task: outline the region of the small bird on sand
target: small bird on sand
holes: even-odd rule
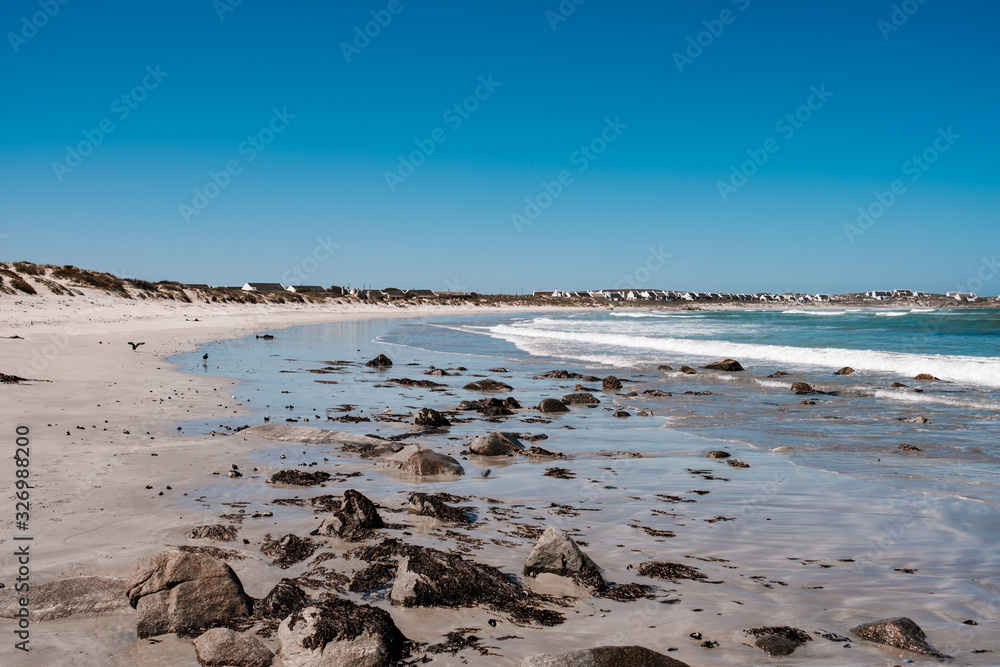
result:
[[[209,356],[208,353],[205,353],[202,358],[204,359],[202,360],[207,360]]]
[[[139,346],[145,345],[144,344],[146,343],[142,342],[135,343],[133,342],[128,342],[128,343],[132,348],[134,352]]]

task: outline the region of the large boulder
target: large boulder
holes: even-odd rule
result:
[[[209,630],[194,640],[197,659],[204,667],[268,667],[272,662],[274,653],[255,637],[237,632],[228,628],[220,628]]]
[[[379,355],[366,363],[366,367],[384,368],[391,367],[393,363],[390,358],[383,354],[379,354]]]
[[[497,432],[492,432],[477,436],[471,443],[469,448],[472,453],[484,456],[514,456],[523,452],[524,447],[515,435],[507,433]]]
[[[526,658],[522,663],[522,667],[689,667],[686,663],[674,659],[662,654],[640,646],[603,646],[554,655],[537,655]]]
[[[137,632],[140,639],[168,633],[190,634],[221,625],[238,618],[249,616],[252,612],[253,601],[245,592],[239,579],[228,564],[204,554],[168,551],[143,559],[133,568],[127,586],[126,595],[130,604],[137,612]]]
[[[911,619],[907,617],[894,617],[860,625],[851,629],[852,633],[865,640],[940,658],[951,658],[937,650],[926,641],[926,635],[920,627]]]
[[[454,477],[464,475],[464,470],[459,462],[450,456],[442,454],[418,445],[409,445],[393,455],[385,457],[382,461],[386,464],[397,468],[403,473],[420,476],[429,476],[438,475]]]
[[[65,579],[43,584],[30,584],[31,617],[32,621],[47,621],[79,614],[110,614],[125,613],[129,608],[126,596],[127,580],[100,576],[85,576]],[[0,591],[0,618],[15,618],[21,607],[19,603],[19,596],[13,586],[4,591]]]
[[[451,426],[451,422],[442,414],[436,410],[429,408],[421,408],[414,417],[412,421],[413,426],[429,428],[443,427],[447,427]]]
[[[505,383],[489,379],[484,379],[470,383],[464,386],[464,389],[468,390],[484,392],[503,392],[512,391],[513,388]]]
[[[524,575],[533,577],[544,572],[571,578],[587,586],[598,588],[603,588],[605,584],[599,568],[579,547],[566,531],[555,527],[548,527],[539,538],[528,557],[523,568]]]
[[[724,360],[712,362],[701,367],[705,369],[731,372],[744,371],[744,367],[737,361],[732,359],[724,359]]]
[[[591,394],[584,392],[580,393],[574,393],[563,396],[562,401],[564,404],[571,405],[597,405],[601,401]]]
[[[316,535],[335,536],[348,541],[360,541],[372,537],[373,531],[385,527],[374,503],[358,491],[349,488],[345,493],[340,509],[325,518],[312,534]]]
[[[287,667],[383,667],[398,662],[406,656],[409,642],[398,629],[387,611],[367,605],[358,605],[345,599],[330,598],[301,609],[282,621],[277,632],[283,664]]]
[[[465,509],[448,505],[441,494],[415,492],[409,497],[407,508],[408,513],[412,515],[431,517],[448,523],[465,524],[471,523],[469,515]]]
[[[555,413],[568,412],[569,410],[563,402],[554,398],[545,398],[538,404],[537,408],[540,412],[547,413]]]
[[[614,376],[606,376],[602,381],[602,389],[607,390],[618,390],[622,388],[622,384],[620,380]]]

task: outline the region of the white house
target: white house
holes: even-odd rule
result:
[[[251,292],[289,291],[287,288],[279,283],[248,283],[250,282],[244,284],[241,290]]]
[[[831,302],[831,295],[827,294],[816,294],[814,297],[815,300],[819,302]]]
[[[900,297],[913,297],[915,293],[911,290],[907,289],[898,289],[893,291],[893,296]]]

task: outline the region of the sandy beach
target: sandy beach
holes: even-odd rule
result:
[[[864,482],[807,469],[738,442],[719,443],[748,468],[705,457],[712,441],[675,432],[666,434],[663,451],[635,451],[628,429],[650,430],[635,417],[619,423],[617,438],[587,425],[608,416],[579,410],[514,427],[458,419],[446,435],[423,434],[415,440],[460,460],[467,473],[457,480],[422,482],[350,454],[341,446],[242,434],[185,433],[178,423],[225,421],[252,413],[232,380],[205,374],[183,373],[164,359],[214,341],[281,331],[297,325],[475,313],[471,306],[319,305],[224,305],[125,300],[88,289],[84,297],[0,298],[0,372],[29,378],[22,384],[2,384],[6,444],[13,448],[18,425],[30,430],[31,528],[20,534],[13,521],[15,466],[2,472],[7,510],[0,531],[4,552],[13,551],[16,535],[31,534],[31,586],[81,577],[128,578],[137,561],[174,547],[215,545],[244,555],[229,562],[251,597],[262,598],[283,578],[325,574],[330,580],[309,594],[334,594],[364,563],[344,555],[360,545],[322,536],[318,552],[332,555],[318,571],[316,555],[281,570],[260,552],[268,536],[308,535],[327,514],[303,506],[274,504],[276,498],[307,498],[354,488],[378,504],[384,520],[398,524],[361,544],[378,544],[384,537],[440,549],[500,568],[550,601],[542,606],[562,614],[566,621],[552,627],[516,623],[492,608],[408,608],[389,605],[386,592],[351,597],[385,608],[405,636],[419,643],[411,657],[426,656],[436,664],[516,665],[529,656],[603,645],[639,644],[694,665],[775,664],[745,631],[762,626],[792,626],[808,632],[810,641],[782,664],[885,665],[936,659],[858,641],[847,632],[853,625],[904,615],[917,621],[936,649],[956,657],[950,664],[991,665],[1000,651],[995,563],[997,507],[943,496],[891,492],[859,503],[870,491]],[[138,640],[135,615],[123,597],[62,616],[58,608],[33,608],[29,655],[3,645],[4,665],[198,665],[191,640],[169,635]],[[522,566],[540,532],[552,525],[570,532],[611,583],[651,586],[638,600],[601,597],[562,576],[521,577]],[[467,456],[468,441],[477,434],[510,428],[548,436],[535,444],[571,457],[515,463]],[[417,491],[447,492],[477,517],[475,526],[456,527],[405,512],[408,495]],[[263,480],[279,469],[315,462],[337,477],[324,487],[274,487]],[[577,380],[534,381],[513,370],[500,375],[521,399],[571,393]],[[368,408],[403,414],[421,401],[456,404],[454,399],[402,391],[393,399],[371,396]],[[652,561],[683,563],[699,572],[695,579],[657,580],[637,574],[639,564]],[[188,536],[195,526],[228,523],[238,527],[240,541],[221,543]],[[0,604],[11,610],[14,579],[7,569]],[[361,378],[362,363],[335,376],[339,382]],[[948,535],[982,535],[954,550]],[[409,423],[383,425],[382,432],[406,433]],[[427,368],[427,359],[401,352],[408,362]],[[6,637],[16,628],[13,620],[0,620]],[[245,472],[243,479],[225,478],[234,466]],[[270,634],[262,639],[277,654],[278,644]],[[256,520],[232,515],[272,512]]]

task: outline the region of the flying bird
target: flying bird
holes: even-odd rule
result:
[[[142,342],[135,343],[133,342],[128,342],[128,344],[132,347],[133,351],[136,351],[138,347],[143,345],[146,343]]]

